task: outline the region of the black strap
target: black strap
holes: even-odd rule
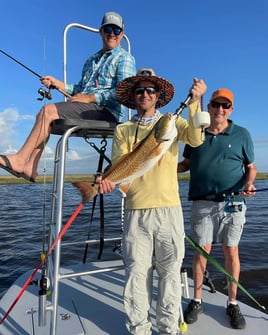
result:
[[[99,195],[100,203],[100,221],[99,244],[99,248],[98,259],[101,259],[104,247],[104,195],[102,194],[98,194],[94,197],[93,202],[91,214],[90,224],[90,228],[93,220],[96,203],[98,197]],[[97,174],[102,174],[103,168],[104,158],[107,162],[111,163],[111,161],[105,154],[106,149],[107,145],[107,140],[104,138],[101,142],[102,146],[100,149],[92,142],[88,142],[99,154],[99,160],[98,165]],[[87,242],[86,246],[83,259],[83,263],[87,262],[86,261],[88,249],[88,244]],[[90,229],[89,227],[88,238],[89,240],[90,234]]]
[[[91,228],[93,220],[95,207],[96,205],[97,195],[93,198],[93,202],[92,206],[90,222],[89,227],[87,239],[88,241],[90,237]],[[88,250],[88,245],[90,244],[86,243],[86,245],[83,258],[83,263],[86,263],[87,256]]]
[[[98,259],[102,259],[101,258],[103,252],[104,244],[104,201],[103,194],[99,194],[100,198],[100,239],[99,250]],[[98,173],[102,173],[103,169],[103,164],[105,156],[106,158],[105,154],[107,143],[106,139],[104,139],[101,143],[103,144],[100,150],[99,162],[98,167]]]
[[[100,194],[100,239],[99,250],[98,259],[102,259],[101,258],[103,252],[104,246],[104,203],[103,194]]]

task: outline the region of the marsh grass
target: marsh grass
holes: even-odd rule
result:
[[[22,178],[17,178],[13,176],[5,175],[0,175],[0,184],[28,184],[30,183]],[[65,176],[65,181],[66,183],[70,183],[76,181],[92,181],[94,180],[94,176],[93,174],[85,175],[71,175],[71,174]],[[39,175],[38,180],[37,178],[36,183],[52,183],[53,181],[53,176],[51,175],[44,175],[46,176]],[[178,176],[178,180],[181,181],[189,180],[189,173],[179,173]],[[268,178],[268,173],[258,173],[256,179],[259,180],[267,180]]]

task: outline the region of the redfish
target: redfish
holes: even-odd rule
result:
[[[141,176],[147,172],[157,164],[160,164],[161,159],[166,152],[177,137],[177,131],[175,123],[177,116],[170,113],[166,113],[158,119],[154,126],[146,137],[136,145],[132,151],[122,156],[120,160],[114,164],[102,175],[102,179],[108,179],[116,184],[120,184],[119,188],[125,196],[133,180]],[[83,197],[84,202],[91,200],[98,192],[98,183],[82,182],[77,181],[72,184],[79,189]]]

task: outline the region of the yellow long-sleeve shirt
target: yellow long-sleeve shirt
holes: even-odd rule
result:
[[[133,181],[127,193],[125,204],[126,208],[131,209],[138,209],[164,207],[180,205],[179,188],[177,178],[177,172],[178,154],[179,150],[178,143],[179,140],[194,147],[201,145],[202,143],[201,130],[193,127],[193,116],[200,111],[200,106],[199,102],[194,102],[188,106],[189,114],[189,121],[179,116],[176,121],[176,127],[178,131],[178,137],[172,144],[169,149],[158,164],[142,176]],[[132,151],[136,135],[137,137],[136,144],[143,140],[151,130],[155,123],[148,125],[138,125],[136,122],[128,121],[117,126],[114,135],[112,153],[112,162],[115,163],[124,155]]]

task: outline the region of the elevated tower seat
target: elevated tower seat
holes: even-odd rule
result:
[[[96,138],[102,138],[113,137],[114,130],[117,124],[117,123],[105,121],[88,120],[68,119],[69,120],[63,119],[57,119],[52,124],[52,129],[51,133],[57,135],[62,135],[68,130],[74,128],[72,132],[71,131],[71,136],[82,137],[87,138],[91,137]]]
[[[105,121],[68,119],[70,120],[61,119],[53,121],[51,134],[60,136],[55,149],[54,168],[52,188],[51,224],[51,227],[55,227],[56,230],[51,229],[52,235],[50,241],[53,241],[62,228],[63,209],[64,199],[64,190],[65,172],[68,147],[69,137],[79,137],[88,143],[97,151],[99,155],[98,172],[102,172],[103,162],[105,159],[110,164],[110,158],[105,155],[105,153],[107,142],[106,140],[113,137],[114,131],[117,124],[118,123]],[[55,273],[54,278],[57,278],[59,269],[60,259],[60,240],[55,249],[56,266],[54,269]],[[92,142],[87,141],[90,139],[102,139],[100,149]]]

